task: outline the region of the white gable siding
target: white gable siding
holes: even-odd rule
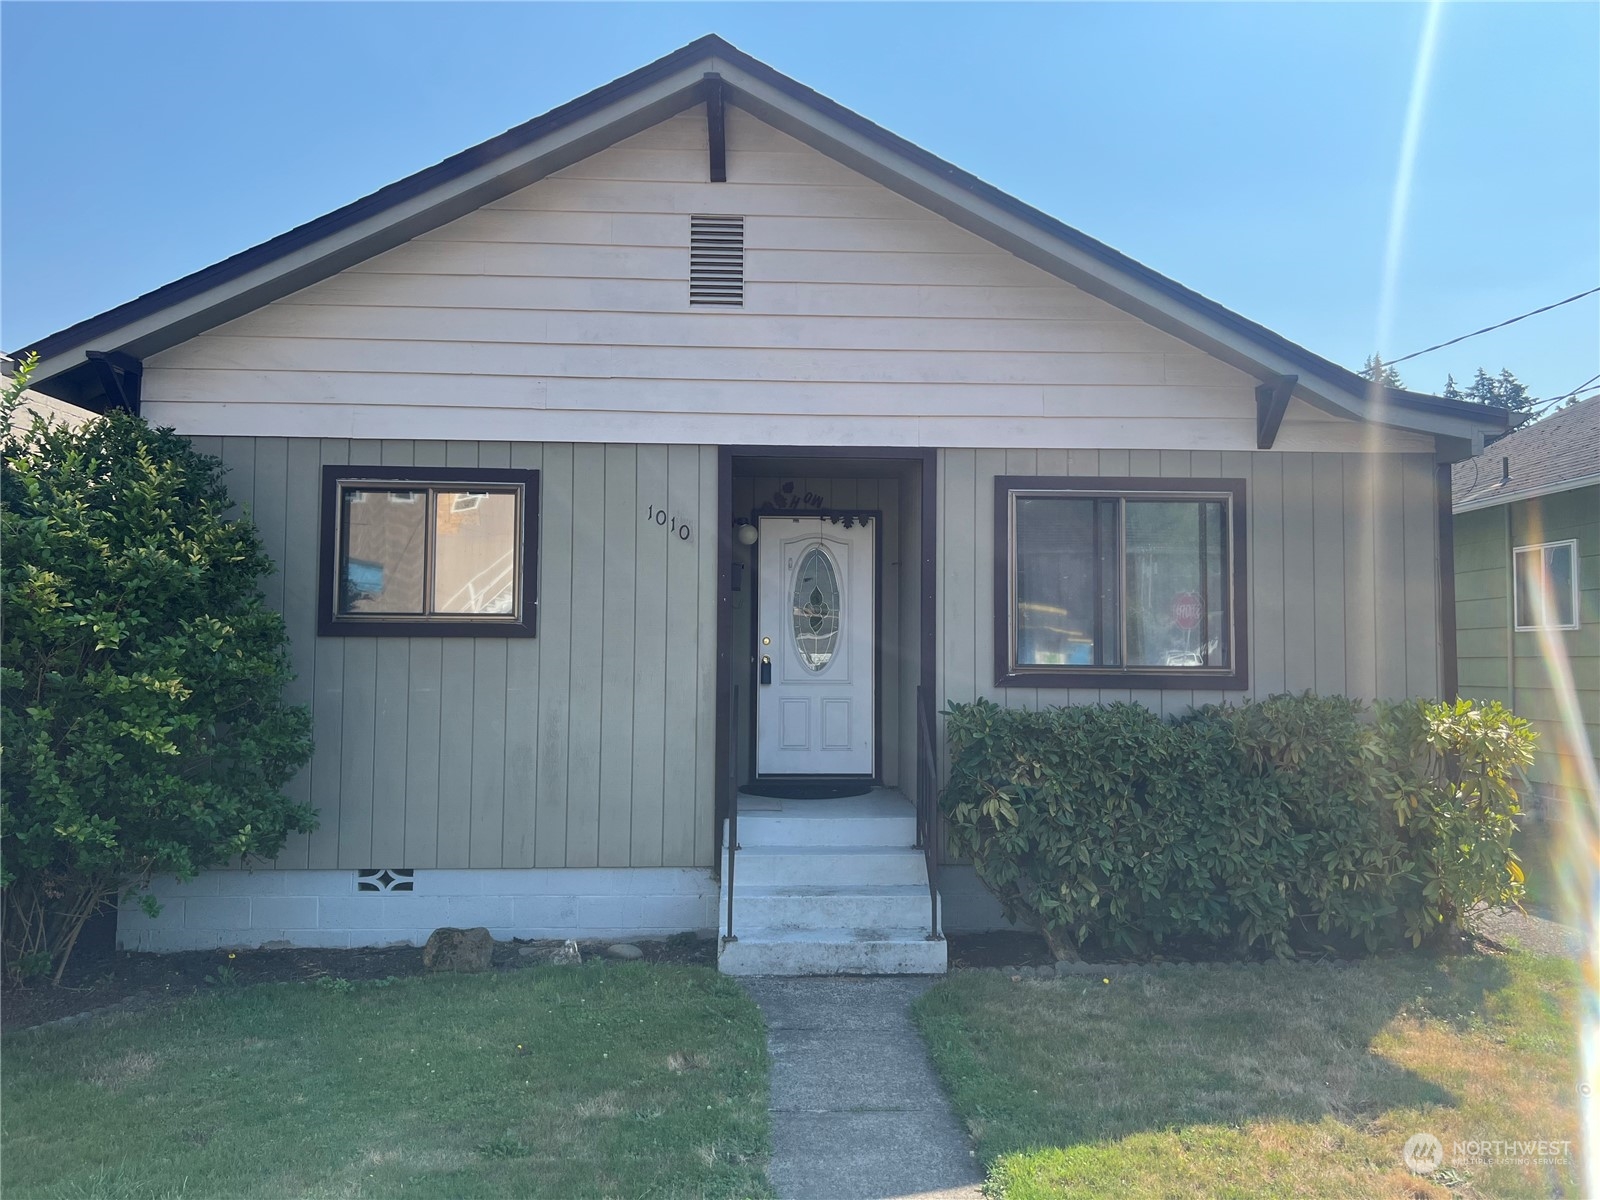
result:
[[[729,114],[728,184],[708,184],[704,112],[684,113],[470,215],[147,360],[143,395],[150,418],[194,434],[796,444],[1254,449],[1254,380],[957,227],[734,108]],[[742,214],[746,219],[746,303],[742,310],[691,309],[687,303],[688,215],[697,212]],[[1369,430],[1295,403],[1279,434],[1278,449],[1427,451],[1425,436]]]

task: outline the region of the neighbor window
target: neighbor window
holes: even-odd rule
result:
[[[1245,688],[1243,557],[1244,484],[1235,480],[1107,479],[1001,477],[996,480],[996,568],[995,591],[996,678],[999,685]]]
[[[1558,629],[1577,629],[1579,602],[1576,540],[1515,547],[1513,558],[1515,593],[1515,626],[1517,630]]]
[[[538,471],[453,468],[387,468],[332,466],[324,468],[322,558],[319,633],[326,635],[395,636],[531,636],[534,631]]]

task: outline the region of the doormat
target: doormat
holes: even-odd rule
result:
[[[851,797],[864,795],[872,791],[875,785],[870,781],[830,781],[795,780],[791,781],[757,781],[739,788],[742,795],[783,799],[826,799]]]

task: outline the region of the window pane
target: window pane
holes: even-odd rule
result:
[[[367,489],[345,489],[342,494],[342,519],[343,541],[340,568],[339,612],[349,614],[420,614],[423,610],[423,591],[427,495],[420,491],[390,491]]]
[[[1571,544],[1517,550],[1514,557],[1516,581],[1516,624],[1521,627],[1535,628],[1576,625],[1572,580],[1575,566]]]
[[[497,615],[513,615],[516,611],[516,546],[518,495],[510,492],[438,492],[435,497],[436,523],[433,612]]]
[[[1127,578],[1127,662],[1133,666],[1172,668],[1226,667],[1229,661],[1224,504],[1219,501],[1145,501],[1129,499],[1126,506]]]
[[[1547,611],[1550,625],[1565,626],[1576,624],[1576,616],[1573,603],[1574,547],[1569,544],[1544,548],[1544,562],[1548,593],[1548,604]]]
[[[1016,499],[1016,663],[1020,666],[1086,666],[1116,664],[1116,638],[1107,634],[1116,628],[1115,501],[1047,496],[1023,496]]]
[[[826,668],[834,656],[840,639],[841,597],[837,574],[827,553],[819,546],[813,546],[802,556],[794,578],[792,614],[795,643],[802,663],[814,673]]]

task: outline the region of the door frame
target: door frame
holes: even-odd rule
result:
[[[759,654],[761,582],[758,557],[751,575],[750,593],[752,614],[749,649],[751,658],[749,750],[752,779],[772,781],[797,780],[870,780],[881,785],[883,774],[882,674],[883,592],[883,510],[863,508],[819,509],[796,510],[765,505],[752,510],[751,515],[758,525],[762,517],[781,517],[793,519],[815,518],[826,521],[850,517],[871,519],[873,526],[872,586],[873,590],[872,636],[873,746],[872,770],[852,775],[836,775],[825,773],[761,773],[759,759],[759,700],[753,675]]]
[[[733,682],[733,468],[735,459],[802,458],[829,460],[911,462],[916,468],[905,495],[917,496],[920,527],[920,596],[918,642],[918,679],[921,689],[938,704],[937,679],[938,545],[938,449],[919,447],[850,447],[803,445],[723,445],[718,447],[717,478],[717,627],[715,760],[717,764],[713,810],[713,865],[721,861],[723,821],[732,801],[730,758],[736,751],[729,734]],[[902,696],[902,703],[915,702]]]

